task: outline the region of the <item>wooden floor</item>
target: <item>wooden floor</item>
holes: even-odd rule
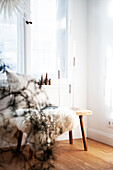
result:
[[[75,139],[73,145],[70,145],[68,141],[61,141],[57,142],[57,146],[56,151],[57,158],[54,163],[55,165],[55,169],[58,170],[113,170],[113,147],[111,147],[101,143],[88,139],[88,151],[84,151],[83,148],[82,140],[80,139]],[[20,160],[21,164],[22,162],[21,158],[15,165],[15,163],[14,161],[12,165],[5,165],[5,169],[0,166],[0,170],[4,170],[2,169],[9,170],[18,170],[22,169],[19,163]],[[6,160],[6,157],[9,158],[8,153],[5,153],[4,157]],[[27,153],[28,155],[28,150]],[[1,157],[0,159],[1,161]]]

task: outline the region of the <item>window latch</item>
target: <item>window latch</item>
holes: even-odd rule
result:
[[[26,21],[26,24],[32,24],[32,22],[30,21]]]

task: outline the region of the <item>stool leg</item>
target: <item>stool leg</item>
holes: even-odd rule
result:
[[[17,152],[20,151],[21,144],[22,140],[23,132],[19,130],[19,133],[18,142],[16,150]]]
[[[82,133],[83,142],[84,146],[84,150],[87,151],[88,149],[86,136],[85,131],[83,119],[83,116],[79,116],[80,120],[81,129]]]
[[[70,144],[73,144],[72,134],[72,130],[70,131],[69,132],[69,140]]]

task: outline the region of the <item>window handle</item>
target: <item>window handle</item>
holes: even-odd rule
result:
[[[32,24],[32,22],[30,21],[26,21],[26,24]]]

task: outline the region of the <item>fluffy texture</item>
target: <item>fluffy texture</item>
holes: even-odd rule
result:
[[[48,109],[41,111],[43,112],[39,112],[36,110],[30,109],[24,109],[18,110],[16,111],[18,116],[26,115],[20,119],[18,117],[10,120],[14,127],[16,125],[18,128],[19,129],[23,131],[23,133],[26,133],[28,137],[27,140],[29,143],[31,147],[31,149],[35,151],[41,148],[44,144],[48,144],[48,145],[52,142],[60,135],[67,131],[69,131],[73,129],[77,124],[77,117],[73,111],[72,110],[65,107],[60,107],[56,109]]]
[[[21,125],[22,124],[18,124],[21,123],[24,117],[18,117],[18,123],[15,125],[10,124],[10,119],[13,117],[17,116],[16,109],[29,108],[34,108],[38,110],[39,110],[46,106],[47,105],[49,105],[49,102],[48,97],[45,92],[44,89],[40,89],[39,86],[34,78],[28,75],[16,74],[6,71],[7,77],[7,79],[10,89],[1,88],[0,91],[0,97],[2,97],[4,98],[1,100],[0,101],[0,110],[2,110],[2,114],[0,111],[0,138],[10,141],[12,143],[14,135],[17,131],[17,127]],[[11,92],[10,91],[14,94],[12,95],[7,95]],[[6,95],[8,97],[3,97]],[[10,134],[11,132],[11,136]],[[10,107],[11,106],[13,107]]]
[[[24,95],[30,103],[29,107],[26,105],[23,106],[23,98],[24,100],[26,99],[22,96],[15,96],[16,101],[19,105],[19,109],[17,109],[13,112],[10,111],[7,115],[7,113],[3,114],[8,116],[5,119],[7,123],[8,121],[12,128],[17,127],[14,129],[18,129],[20,130],[27,135],[27,142],[29,142],[31,149],[35,151],[41,149],[45,146],[49,145],[60,135],[67,131],[68,131],[72,130],[77,123],[76,124],[77,117],[73,111],[65,107],[60,107],[53,109],[53,107],[51,107],[44,109],[45,106],[48,105],[48,98],[46,94],[43,89],[40,89],[35,79],[34,79],[30,76],[28,76],[7,72],[7,80],[9,84],[10,89],[14,94],[17,92],[22,92],[22,95]],[[15,133],[12,131],[12,135],[10,136],[14,136]],[[3,127],[4,123],[2,125],[2,119],[0,123]],[[22,100],[22,105],[20,101]],[[39,107],[40,109],[36,108]]]
[[[9,83],[10,90],[16,94],[16,92],[18,92],[22,93],[16,96],[15,94],[15,98],[18,109],[25,108],[34,108],[32,107],[36,108],[37,107],[38,109],[42,109],[44,107],[48,105],[50,105],[49,99],[44,89],[42,87],[41,90],[38,84],[34,78],[28,75],[18,74],[12,73],[7,71],[6,73],[7,77],[8,85]]]

